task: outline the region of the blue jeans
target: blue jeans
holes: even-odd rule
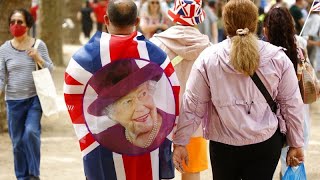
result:
[[[14,160],[14,164],[15,174],[18,180],[29,180],[30,176],[39,176],[40,174],[39,167],[40,169],[40,138],[41,128],[40,121],[42,114],[41,106],[37,95],[31,98],[20,100],[7,100],[6,102],[7,108],[8,128],[13,147]]]

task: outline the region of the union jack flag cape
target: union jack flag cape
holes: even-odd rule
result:
[[[163,69],[165,74],[168,78],[172,86],[172,90],[175,98],[175,111],[178,116],[178,100],[180,87],[173,67],[167,55],[159,48],[144,38],[142,34],[138,32],[134,32],[129,36],[117,36],[102,32],[97,32],[90,40],[90,41],[75,53],[71,58],[65,73],[64,94],[65,102],[75,130],[76,135],[79,141],[80,147],[83,157],[84,170],[87,180],[149,180],[170,179],[174,178],[174,169],[171,157],[172,132],[166,139],[159,148],[149,153],[133,156],[118,154],[107,149],[100,145],[94,138],[86,126],[83,109],[83,105],[84,93],[87,83],[94,73],[107,64],[118,59],[137,58],[149,60],[157,64]]]

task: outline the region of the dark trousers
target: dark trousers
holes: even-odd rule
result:
[[[84,35],[86,38],[90,38],[90,34],[92,30],[92,24],[87,24],[83,26],[82,25],[82,30],[84,34]]]
[[[213,176],[214,180],[272,180],[274,172],[278,163],[280,156],[283,143],[283,136],[278,129],[275,134],[270,138],[263,142],[255,144],[242,146],[234,146],[212,141],[210,141],[210,156]]]
[[[98,23],[97,21],[97,30],[102,32],[103,30],[103,23]]]

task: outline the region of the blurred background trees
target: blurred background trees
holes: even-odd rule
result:
[[[63,43],[68,44],[80,44],[79,39],[79,38],[81,31],[81,22],[77,20],[77,13],[81,8],[81,6],[83,2],[82,0],[64,0],[63,9],[63,16],[65,20],[66,23],[68,19],[69,20],[70,20],[74,23],[74,27],[73,28],[67,27],[63,29]]]
[[[43,40],[46,44],[48,48],[49,52],[49,54],[55,66],[63,65],[63,61],[62,40],[63,37],[62,30],[63,17],[62,16],[63,0],[40,0],[40,4],[38,13],[39,15],[39,24],[38,37]]]

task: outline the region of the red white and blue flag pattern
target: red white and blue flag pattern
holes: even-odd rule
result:
[[[176,0],[173,8],[169,9],[168,12],[168,16],[172,21],[182,25],[191,26],[196,25],[202,22],[204,22],[203,21],[205,17],[205,13],[203,9],[201,8],[202,0]]]
[[[81,151],[83,156],[83,160],[85,175],[88,180],[149,180],[170,179],[174,178],[174,169],[171,157],[172,132],[159,148],[149,153],[135,156],[123,155],[112,152],[100,145],[89,131],[85,122],[85,117],[83,113],[83,105],[84,93],[87,83],[94,73],[107,64],[118,59],[135,58],[146,59],[158,64],[164,71],[171,84],[176,103],[175,111],[177,116],[179,112],[178,104],[180,87],[173,67],[167,55],[159,48],[146,39],[141,33],[135,32],[128,36],[117,36],[102,32],[97,32],[86,45],[85,45],[74,54],[71,59],[65,73],[64,94],[65,101],[77,136],[79,141]]]
[[[320,11],[320,5],[319,0],[315,0],[311,9],[311,11]]]

